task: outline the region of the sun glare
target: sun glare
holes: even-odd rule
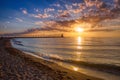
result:
[[[80,32],[84,32],[84,29],[80,27],[78,27],[74,29],[76,30],[74,31]]]

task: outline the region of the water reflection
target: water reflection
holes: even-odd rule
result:
[[[81,47],[82,42],[82,38],[80,37],[78,37],[77,40],[77,45],[78,43],[77,49],[82,49],[82,45]]]
[[[91,69],[91,71],[86,70],[86,68],[81,70],[81,66],[78,65],[79,61],[83,61],[87,63],[89,62],[93,63],[104,64],[109,64],[107,63],[114,65],[118,64],[118,66],[120,61],[119,56],[120,55],[116,53],[119,53],[119,49],[120,49],[118,45],[119,41],[117,41],[117,42],[111,39],[106,39],[103,38],[102,42],[99,41],[99,38],[95,38],[95,40],[90,38],[85,38],[79,37],[77,38],[41,38],[35,39],[37,38],[31,39],[17,39],[18,41],[20,40],[24,45],[25,46],[21,46],[13,43],[15,46],[17,48],[21,50],[31,52],[28,54],[39,55],[40,57],[41,58],[53,62],[54,62],[68,69],[70,69],[74,71],[81,72],[88,74],[88,73],[92,73],[93,75],[98,76],[95,71]],[[66,60],[71,60],[71,63],[69,63],[69,61]],[[104,72],[99,74],[103,75]],[[96,69],[97,71],[97,66]],[[118,79],[119,80],[120,80],[120,78]],[[119,40],[118,38],[117,40]],[[78,64],[77,62],[78,60]],[[110,75],[109,77],[111,77]],[[113,78],[112,80],[114,80]],[[109,46],[110,45],[112,46]],[[116,49],[113,49],[114,48]],[[107,54],[104,54],[105,53]],[[59,63],[60,62],[62,63]],[[89,69],[89,66],[88,67]],[[107,72],[107,69],[106,70]],[[108,76],[107,77],[108,79]]]
[[[74,71],[78,71],[79,72],[80,71],[79,67],[66,63],[62,62],[60,62],[52,61],[54,62],[61,66],[63,66],[63,67]]]
[[[76,71],[78,71],[78,68],[74,66],[73,65],[73,70]]]
[[[76,52],[77,55],[80,55],[82,53],[80,52]]]
[[[78,45],[81,45],[82,41],[82,38],[80,37],[77,38]]]
[[[82,37],[78,37],[77,40],[77,47],[78,51],[76,51],[76,60],[79,61],[81,56],[81,51],[78,50],[83,48],[82,47],[81,45],[82,43]]]
[[[82,47],[78,45],[77,48],[78,49],[82,49]]]
[[[79,61],[80,61],[81,53],[82,52],[76,52],[76,59],[74,60]]]

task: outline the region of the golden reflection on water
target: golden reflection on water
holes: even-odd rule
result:
[[[80,52],[76,54],[76,59],[74,60],[79,61],[81,60],[80,56],[81,58],[81,52]]]
[[[82,38],[80,37],[78,37],[77,40],[78,45],[81,45],[82,42]]]
[[[59,65],[64,67],[65,68],[75,71],[79,71],[80,70],[79,67],[69,64],[62,62],[57,62],[58,65],[59,63]],[[68,68],[68,66],[69,66],[69,67]]]
[[[82,37],[78,37],[77,40],[77,47],[78,51],[76,51],[76,60],[79,61],[80,61],[81,53],[82,52],[78,50],[83,48],[82,47],[81,45],[82,43]]]
[[[74,66],[73,65],[73,70],[76,71],[78,71],[78,68]]]
[[[80,52],[76,52],[76,54],[80,55],[82,53]]]
[[[82,49],[82,45],[81,47],[82,41],[82,37],[78,37],[77,40],[77,45],[78,43],[77,49]]]

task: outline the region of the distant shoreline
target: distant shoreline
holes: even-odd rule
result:
[[[47,80],[45,79],[52,80],[102,80],[97,78],[96,78],[85,75],[80,73],[65,69],[59,66],[58,65],[51,62],[46,61],[39,58],[36,58],[31,55],[23,53],[23,52],[16,49],[11,46],[10,40],[11,38],[4,38],[0,39],[0,79],[8,79],[13,78],[14,75],[16,77],[13,79],[20,79],[25,80],[30,78],[31,79],[38,79]],[[22,73],[21,71],[22,69]],[[11,66],[13,67],[10,67]],[[37,76],[34,76],[35,75]],[[43,76],[45,77],[42,77]]]

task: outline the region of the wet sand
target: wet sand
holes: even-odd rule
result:
[[[39,58],[35,58],[34,56],[27,54],[23,53],[23,52],[16,49],[12,47],[10,43],[10,39],[0,39],[0,80],[103,80],[101,79],[89,76],[73,71],[63,68],[59,66],[58,65],[51,62],[46,61]]]

